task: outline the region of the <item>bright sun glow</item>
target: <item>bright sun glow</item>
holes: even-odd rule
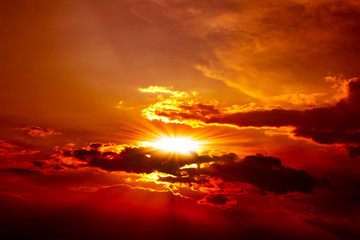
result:
[[[151,142],[151,146],[162,150],[168,152],[185,154],[189,154],[192,152],[196,152],[199,146],[198,142],[186,137],[163,137],[163,138],[159,140],[152,143]]]

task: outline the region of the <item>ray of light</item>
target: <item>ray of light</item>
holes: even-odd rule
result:
[[[165,136],[160,139],[156,141],[149,143],[149,145],[155,148],[160,149],[163,151],[173,153],[189,154],[192,152],[196,152],[200,146],[202,144],[198,141],[194,140],[189,137],[184,137],[178,136],[180,137],[170,136]]]

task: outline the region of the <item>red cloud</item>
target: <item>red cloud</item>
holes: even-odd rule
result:
[[[91,144],[89,149],[80,149],[70,150],[63,152],[64,157],[73,157],[84,162],[86,166],[96,167],[108,171],[124,171],[129,173],[146,174],[157,172],[168,174],[170,176],[158,178],[160,182],[195,184],[201,185],[211,183],[212,179],[217,179],[223,183],[228,182],[237,183],[248,183],[264,192],[271,192],[277,194],[285,194],[289,192],[295,192],[312,193],[313,187],[317,184],[318,180],[303,170],[300,171],[284,166],[279,159],[260,155],[250,156],[240,159],[237,155],[233,153],[217,156],[199,155],[195,154],[188,156],[170,158],[155,149],[147,147],[136,148],[126,147],[120,153],[109,151],[101,151],[99,144]],[[183,168],[183,166],[194,163],[197,164],[198,168]],[[215,187],[218,191],[223,191],[225,187],[220,184]],[[200,163],[209,163],[204,166]],[[145,155],[151,155],[150,158]]]
[[[27,134],[31,136],[40,137],[46,137],[52,135],[60,135],[63,133],[53,130],[55,129],[43,128],[36,126],[27,126],[19,129],[23,130],[26,134]]]

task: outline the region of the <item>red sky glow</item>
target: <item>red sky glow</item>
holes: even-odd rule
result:
[[[292,239],[351,240],[360,239],[360,70],[360,2],[356,0],[106,0],[56,0],[52,1],[27,0],[23,1],[2,1],[0,9],[1,22],[0,153],[0,239],[101,239],[105,240],[116,239]]]

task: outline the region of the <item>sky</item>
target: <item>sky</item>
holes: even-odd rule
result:
[[[0,102],[0,239],[288,239],[360,239],[360,234],[360,63],[358,59],[360,48],[360,3],[356,0],[132,0],[51,0],[2,1],[0,12],[1,19]]]

